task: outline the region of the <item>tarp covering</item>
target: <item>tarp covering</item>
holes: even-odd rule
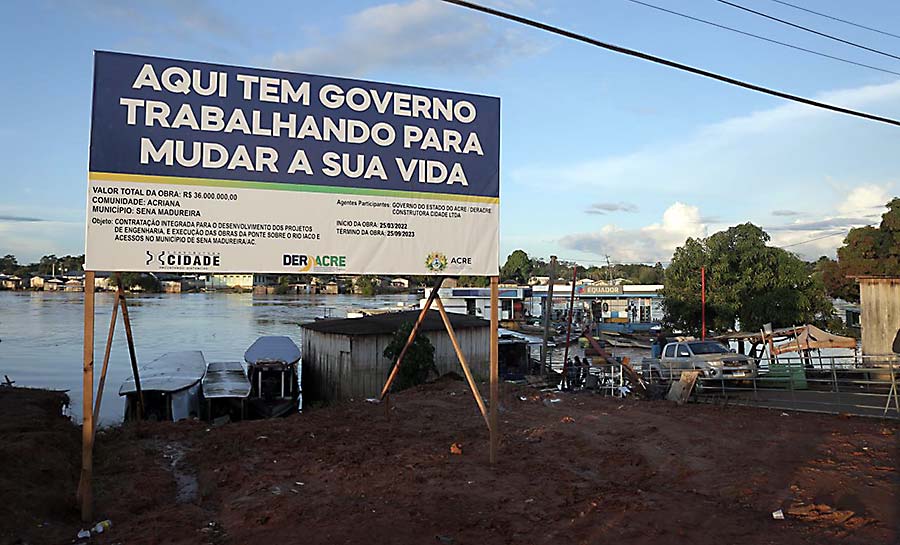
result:
[[[248,349],[245,353],[245,361],[249,364],[281,363],[289,365],[295,363],[300,360],[301,355],[300,351],[296,344],[287,336],[264,336],[257,339]]]
[[[139,374],[142,390],[147,391],[173,392],[187,388],[199,382],[206,373],[206,362],[201,351],[178,351],[164,354],[158,358],[139,367]],[[126,395],[136,392],[136,388],[133,377],[128,377],[119,388],[119,395]]]
[[[853,338],[835,335],[820,329],[812,325],[806,325],[794,329],[796,337],[790,339],[785,342],[775,346],[775,354],[780,354],[798,351],[798,343],[799,345],[799,350],[813,350],[827,348],[838,348],[853,349],[857,348],[857,340]]]
[[[212,362],[208,365],[206,374],[202,381],[203,393],[205,398],[211,399],[218,398],[245,398],[249,396],[251,389],[251,385],[247,377],[246,372],[241,362]]]

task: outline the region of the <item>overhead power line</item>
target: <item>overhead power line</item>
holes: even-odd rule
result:
[[[822,17],[874,32],[884,35],[900,39],[900,35],[895,34],[885,31],[857,23],[844,19],[813,10],[781,0],[771,0],[771,1]]]
[[[900,121],[894,119],[833,105],[791,94],[743,81],[716,73],[631,49],[603,42],[590,37],[537,21],[513,14],[477,4],[464,0],[441,0],[445,2],[505,19],[622,54],[638,58],[726,83],[765,94],[827,110],[896,126],[900,126]]]
[[[717,0],[718,2],[762,17],[817,35],[842,43],[888,57],[900,60],[900,56],[853,42],[788,21],[726,0]]]
[[[816,237],[803,241],[785,245],[777,247],[783,249],[801,245],[820,240],[837,236],[849,234],[849,229],[844,231],[838,232]]]
[[[835,56],[777,40],[741,30],[704,19],[696,17],[648,3],[638,0],[626,0],[633,3],[691,20],[709,25],[774,44],[845,63],[886,73],[900,76],[900,72],[898,72]]]

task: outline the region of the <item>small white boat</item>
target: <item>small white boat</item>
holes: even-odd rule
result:
[[[201,382],[203,398],[207,401],[207,416],[211,420],[228,414],[232,421],[244,417],[244,401],[250,396],[251,388],[243,362],[210,362],[207,366],[206,373]]]
[[[138,368],[143,400],[144,410],[143,418],[150,420],[168,420],[175,421],[200,416],[200,383],[206,372],[206,362],[201,351],[179,351],[167,353],[143,365]],[[128,377],[119,388],[119,396],[126,396],[125,421],[138,419],[138,396],[134,377]]]
[[[296,344],[288,336],[265,336],[257,339],[245,353],[245,360],[248,365],[247,373],[251,386],[249,405],[255,416],[266,418],[284,415],[302,410],[302,394],[299,365],[301,354]]]

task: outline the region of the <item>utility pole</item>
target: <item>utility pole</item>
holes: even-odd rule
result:
[[[706,282],[705,267],[701,267],[701,340],[705,340],[706,334]]]
[[[609,254],[605,255],[607,264],[608,280],[608,284],[612,285],[612,273],[611,268],[610,259]]]
[[[549,268],[549,281],[547,295],[544,301],[543,310],[543,322],[544,330],[541,357],[541,365],[540,376],[546,376],[548,353],[548,342],[549,336],[550,316],[552,312],[553,304],[553,289],[556,277],[557,256],[551,256]]]

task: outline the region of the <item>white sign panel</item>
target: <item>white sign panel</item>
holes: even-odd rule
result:
[[[126,271],[494,275],[499,273],[499,98],[346,79],[100,52],[96,54],[87,211],[86,270]]]

